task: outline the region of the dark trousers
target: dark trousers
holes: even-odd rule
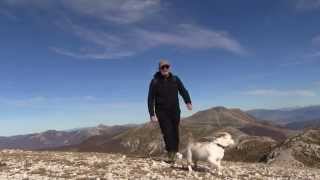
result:
[[[159,122],[160,127],[164,140],[166,146],[166,150],[169,152],[178,152],[179,148],[179,132],[180,114],[180,110],[156,110],[156,114]]]

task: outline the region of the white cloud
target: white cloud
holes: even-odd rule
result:
[[[47,98],[42,96],[36,96],[34,97],[19,99],[16,98],[14,99],[0,97],[0,105],[3,104],[7,106],[22,107],[28,107],[36,105],[34,104],[39,104],[44,102],[47,101]]]
[[[3,105],[6,107],[28,108],[32,108],[53,107],[63,107],[62,103],[63,104],[87,104],[104,103],[102,99],[98,99],[100,98],[93,96],[90,95],[86,96],[80,96],[60,97],[54,97],[40,96],[36,96],[25,98],[14,98],[0,97],[0,106]]]
[[[215,48],[222,49],[238,54],[245,54],[246,52],[239,42],[232,38],[225,32],[214,31],[206,28],[194,25],[188,24],[182,24],[175,27],[172,32],[155,32],[144,30],[139,30],[137,34],[147,42],[147,44],[154,45],[154,46],[161,45],[169,45],[188,48],[193,49],[208,49]]]
[[[91,111],[98,112],[114,112],[116,111],[123,112],[123,109],[127,109],[129,108],[142,106],[145,104],[141,102],[129,101],[131,102],[125,101],[113,101],[111,102],[104,97],[98,97],[88,95],[90,96],[80,96],[58,97],[51,97],[39,96],[20,98],[14,97],[10,98],[6,97],[0,97],[0,108],[4,109],[8,108],[10,112],[13,109],[18,110],[16,109],[35,110],[47,110],[44,112],[63,112],[67,109],[72,111],[81,112],[87,111],[87,112]]]
[[[316,52],[315,52],[309,55],[309,57],[320,57],[320,51]]]
[[[133,23],[142,20],[152,14],[156,12],[160,9],[160,0],[89,0],[67,0],[62,2],[66,7],[71,9],[75,12],[81,14],[98,18],[113,22],[122,24]]]
[[[7,10],[3,9],[0,8],[0,16],[4,16],[11,20],[16,21],[20,20],[19,19],[19,18]]]
[[[121,58],[131,56],[149,49],[161,46],[172,46],[181,48],[196,49],[222,49],[233,53],[242,55],[247,53],[245,49],[241,46],[239,42],[231,37],[225,32],[215,31],[199,26],[189,24],[175,25],[171,28],[165,31],[154,31],[138,28],[132,28],[120,33],[109,32],[106,30],[102,30],[86,28],[75,24],[68,20],[66,24],[62,24],[58,25],[65,29],[69,29],[74,35],[92,45],[96,47],[92,48],[83,48],[79,51],[73,51],[55,47],[51,47],[50,49],[57,53],[77,58],[111,59]]]
[[[44,9],[51,10],[49,9],[60,7],[62,6],[65,10],[69,10],[79,15],[96,18],[98,19],[121,24],[128,24],[137,22],[143,20],[159,11],[161,8],[160,3],[161,5],[161,0],[3,0],[6,4],[12,7],[22,7]]]
[[[54,47],[49,47],[49,49],[58,54],[68,56],[75,58],[79,58],[80,59],[84,58],[93,59],[117,59],[134,55],[136,53],[132,52],[111,52],[105,51],[100,53],[82,52],[75,52],[68,50],[63,49]]]
[[[311,41],[312,41],[313,44],[317,46],[318,45],[320,45],[320,35],[316,35],[318,36],[313,37]],[[320,57],[320,50],[319,50],[317,51],[316,51],[308,55],[308,57],[313,58]]]
[[[56,53],[63,55],[69,56],[75,58],[103,59],[116,59],[131,56],[135,54],[136,52],[129,48],[126,48],[129,42],[124,36],[124,34],[119,35],[112,32],[108,32],[107,30],[103,30],[92,28],[88,28],[80,25],[74,24],[69,18],[64,18],[64,21],[57,22],[56,25],[62,29],[72,34],[77,38],[84,42],[81,48],[77,50],[73,49],[72,50],[68,49],[64,49],[59,47],[49,47],[49,49]]]
[[[315,81],[313,84],[319,87],[320,87],[320,79],[319,81]]]
[[[312,38],[312,43],[316,44],[320,44],[320,35],[318,35]]]
[[[26,7],[32,9],[30,8],[35,8],[46,9],[50,8],[56,5],[57,5],[58,1],[56,0],[3,0],[3,2],[7,5],[11,7]]]
[[[285,90],[267,89],[260,89],[256,90],[253,90],[242,93],[246,95],[259,96],[296,96],[307,97],[311,97],[316,96],[316,93],[310,90]]]
[[[296,8],[302,10],[308,10],[320,8],[320,0],[297,0],[295,1],[296,5]]]
[[[29,8],[46,8],[48,14],[53,13],[51,17],[56,17],[53,21],[56,25],[68,33],[70,33],[80,41],[72,49],[57,45],[50,46],[49,49],[54,52],[59,54],[76,58],[101,59],[117,59],[135,55],[153,48],[165,46],[169,46],[187,49],[221,49],[239,55],[247,54],[247,52],[238,41],[226,32],[209,29],[205,27],[187,23],[181,24],[168,24],[165,28],[161,26],[156,30],[145,19],[154,17],[160,10],[164,9],[161,0],[65,0],[5,0],[9,6],[17,6]],[[151,20],[155,20],[161,16],[161,19],[168,19],[164,13]],[[58,6],[63,7],[64,11],[59,10]],[[94,19],[95,24],[88,21]],[[148,29],[152,27],[153,30]]]

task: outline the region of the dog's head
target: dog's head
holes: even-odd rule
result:
[[[217,143],[225,147],[232,145],[235,143],[230,134],[226,132],[221,132],[219,133],[218,133],[215,135],[216,137],[214,141],[212,142]]]

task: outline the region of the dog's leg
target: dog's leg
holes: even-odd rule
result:
[[[198,169],[198,160],[194,160],[194,168],[197,169]]]
[[[177,160],[176,163],[177,167],[179,167],[181,165],[183,168],[183,162],[182,164],[183,156],[181,153],[177,152],[176,155]]]
[[[221,173],[219,169],[220,167],[218,166],[220,166],[216,158],[209,157],[208,160],[208,161],[210,165],[211,170],[210,168],[210,170],[213,175],[214,173],[213,169],[216,168],[218,170],[218,174],[221,175],[220,173]]]
[[[218,159],[217,162],[218,175],[222,175],[222,172],[221,172],[223,168],[221,165],[221,159]]]
[[[192,153],[190,148],[188,148],[187,151],[187,164],[189,172],[192,172],[193,171],[191,165],[192,167]]]

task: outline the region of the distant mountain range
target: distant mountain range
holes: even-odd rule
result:
[[[298,129],[302,129],[306,127],[320,127],[320,105],[316,105],[318,106],[311,106],[303,107],[291,108],[275,109],[271,110],[265,109],[256,109],[247,111],[247,113],[253,116],[259,120],[269,121],[270,122],[282,125],[289,128]]]
[[[229,148],[225,158],[233,159],[244,161],[259,161],[265,158],[270,150],[276,145],[278,141],[282,141],[291,136],[297,133],[297,132],[257,121],[255,118],[238,109],[229,109],[222,107],[216,107],[201,111],[200,111],[189,117],[182,119],[181,124],[181,131],[180,135],[181,143],[181,149],[183,149],[192,135],[193,139],[198,140],[209,139],[213,137],[215,133],[222,131],[226,131],[232,134],[238,145],[230,149]],[[61,147],[54,150],[73,151],[123,153],[137,155],[159,155],[164,153],[164,143],[158,126],[146,123],[123,132],[115,136],[101,135],[91,137],[79,144]]]
[[[213,138],[215,133],[222,131],[229,132],[236,141],[236,145],[226,149],[225,159],[235,161],[258,162],[263,161],[267,162],[271,159],[277,159],[276,155],[273,156],[269,153],[281,152],[286,146],[287,142],[292,141],[294,137],[307,137],[299,140],[297,147],[303,142],[306,146],[312,145],[314,139],[313,135],[319,133],[316,131],[308,130],[314,133],[305,133],[303,136],[298,134],[305,132],[300,129],[306,128],[311,129],[316,124],[320,125],[318,120],[314,120],[317,116],[319,106],[308,107],[295,109],[267,110],[253,110],[246,112],[236,109],[230,109],[223,107],[215,107],[198,112],[181,120],[180,133],[180,149],[183,150],[190,139],[198,141],[206,141]],[[36,149],[39,150],[55,150],[66,151],[124,153],[129,155],[156,156],[164,154],[164,142],[157,123],[153,124],[147,122],[143,124],[110,126],[100,125],[93,127],[61,131],[50,130],[45,132],[7,137],[0,137],[0,149],[5,148]],[[303,149],[294,148],[299,162],[318,166],[318,163],[311,163],[311,160],[301,160],[303,153]],[[319,157],[315,155],[309,154],[308,158]],[[275,115],[271,116],[271,112],[275,112]],[[307,117],[299,118],[304,115]],[[287,113],[292,115],[284,115]],[[319,142],[317,138],[316,143]],[[311,120],[307,119],[315,118]]]
[[[320,128],[320,118],[318,119],[312,120],[298,121],[289,123],[284,126],[288,128],[290,129],[297,130],[305,129],[316,128]]]
[[[64,131],[50,130],[43,132],[39,133],[35,133],[23,135],[19,135],[7,137],[0,137],[0,149],[9,148],[30,149],[30,150],[47,148],[51,148],[70,145],[78,144],[88,138],[92,136],[103,135],[108,135],[113,136],[134,126],[135,125],[111,126],[99,125],[95,127],[82,128]]]

